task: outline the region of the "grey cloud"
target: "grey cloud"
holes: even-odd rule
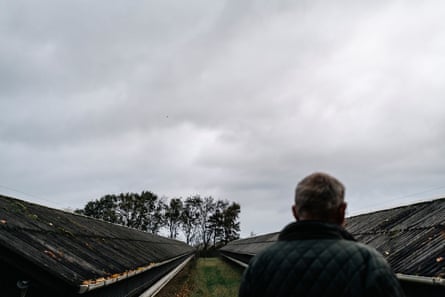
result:
[[[306,174],[319,170],[331,172],[346,183],[351,213],[405,202],[442,193],[444,140],[443,93],[444,45],[442,14],[445,7],[440,2],[418,3],[391,1],[337,1],[333,4],[322,1],[197,1],[184,4],[176,1],[93,3],[89,1],[31,3],[19,1],[0,4],[0,110],[1,185],[37,194],[57,206],[79,207],[88,200],[110,192],[151,190],[161,195],[182,196],[198,193],[239,201],[242,206],[242,233],[276,231],[291,219],[289,209],[295,184]]]

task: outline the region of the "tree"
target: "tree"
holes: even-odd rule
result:
[[[193,196],[191,197],[187,197],[184,203],[183,211],[181,217],[181,228],[184,234],[187,244],[193,244],[197,238],[197,228],[199,221],[201,205],[203,201],[199,196]]]
[[[158,198],[158,196],[148,191],[144,191],[141,193],[141,197],[144,206],[147,211],[146,213],[145,222],[146,225],[145,230],[153,234],[158,234],[161,228],[165,226],[165,214],[164,216],[166,206],[164,198]]]
[[[218,200],[215,205],[215,208],[213,213],[209,219],[209,225],[211,229],[213,240],[213,246],[216,246],[217,242],[221,242],[225,244],[231,241],[239,238],[240,225],[238,220],[240,211],[240,205],[236,203],[229,204],[229,202],[227,201]]]
[[[149,191],[144,191],[140,194],[134,193],[122,193],[118,195],[106,195],[101,198],[88,202],[83,209],[78,209],[74,212],[106,221],[157,234],[163,229],[167,231],[170,238],[177,238],[181,229],[184,234],[187,244],[200,245],[203,250],[207,250],[211,245],[215,246],[219,242],[226,243],[239,237],[240,226],[239,221],[240,205],[236,203],[230,203],[225,200],[215,200],[210,196],[203,198],[199,195],[187,197],[183,203],[182,198],[172,198],[167,205],[165,197],[161,198]]]
[[[78,209],[74,212],[80,214],[113,223],[118,223],[119,219],[118,215],[116,212],[117,205],[117,201],[116,196],[112,195],[107,195],[103,197],[89,202],[85,205],[84,209]]]
[[[172,200],[171,198],[169,205],[167,205],[165,212],[165,217],[166,225],[169,231],[169,237],[172,238],[176,238],[178,235],[178,231],[180,227],[181,223],[181,218],[183,210],[183,203],[181,199],[179,198],[173,198]]]
[[[121,193],[118,197],[118,204],[117,210],[119,214],[119,223],[125,226],[142,230],[146,230],[147,226],[146,218],[148,211],[144,204],[144,200],[140,195],[133,193],[127,193],[125,194]]]
[[[108,222],[121,224],[122,225],[157,234],[164,225],[165,224],[164,217],[165,204],[163,199],[159,199],[157,195],[147,191],[143,191],[140,195],[136,193],[122,193],[118,195],[107,195],[97,200],[91,201],[87,203],[84,209],[79,209],[75,211],[77,213],[103,220]]]
[[[210,218],[215,208],[215,203],[213,197],[209,196],[210,197],[205,197],[202,201],[202,203],[199,211],[199,215],[198,230],[201,240],[202,245],[204,250],[207,250],[210,244],[211,239],[212,235],[212,230],[210,222]]]
[[[234,240],[239,239],[240,223],[239,224],[240,204],[234,202],[224,210],[223,215],[223,223],[222,225],[224,237],[223,238],[223,242],[226,244],[231,241]]]
[[[223,240],[224,232],[223,223],[224,225],[224,212],[228,205],[228,201],[218,200],[215,205],[215,207],[212,215],[210,216],[209,221],[210,231],[212,235],[213,241],[213,246],[216,246],[217,242],[221,241]]]

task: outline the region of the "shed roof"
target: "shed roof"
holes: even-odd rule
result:
[[[399,273],[432,277],[440,277],[445,278],[445,198],[369,213],[348,218],[346,227],[355,237],[359,241],[372,246],[382,253],[386,258],[395,272]]]
[[[242,254],[247,255],[255,255],[275,242],[278,238],[279,232],[272,233],[236,240],[231,242],[219,250],[230,252]]]
[[[445,198],[413,204],[351,217],[347,218],[346,229],[353,234],[356,239],[375,248],[384,255],[396,273],[445,278]],[[265,235],[234,241],[225,246],[222,251],[247,255],[254,255],[277,240],[278,232]]]
[[[44,270],[56,278],[73,287],[77,287],[109,279],[119,279],[124,275],[146,269],[157,264],[192,252],[193,248],[180,241],[165,238],[122,226],[59,210],[46,207],[0,195],[0,249],[10,252]]]

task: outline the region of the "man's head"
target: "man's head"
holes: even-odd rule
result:
[[[325,173],[313,173],[302,180],[298,184],[295,191],[295,203],[292,208],[294,216],[298,220],[316,220],[325,221],[341,225],[344,223],[346,204],[344,201],[344,197],[345,189],[342,183],[335,178]]]

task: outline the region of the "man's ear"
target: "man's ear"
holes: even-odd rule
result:
[[[298,209],[296,205],[292,205],[292,211],[293,215],[297,222],[298,220],[299,222]]]
[[[338,209],[338,213],[337,222],[339,225],[344,226],[345,224],[345,216],[346,212],[347,204],[346,202],[342,202],[339,207]]]

